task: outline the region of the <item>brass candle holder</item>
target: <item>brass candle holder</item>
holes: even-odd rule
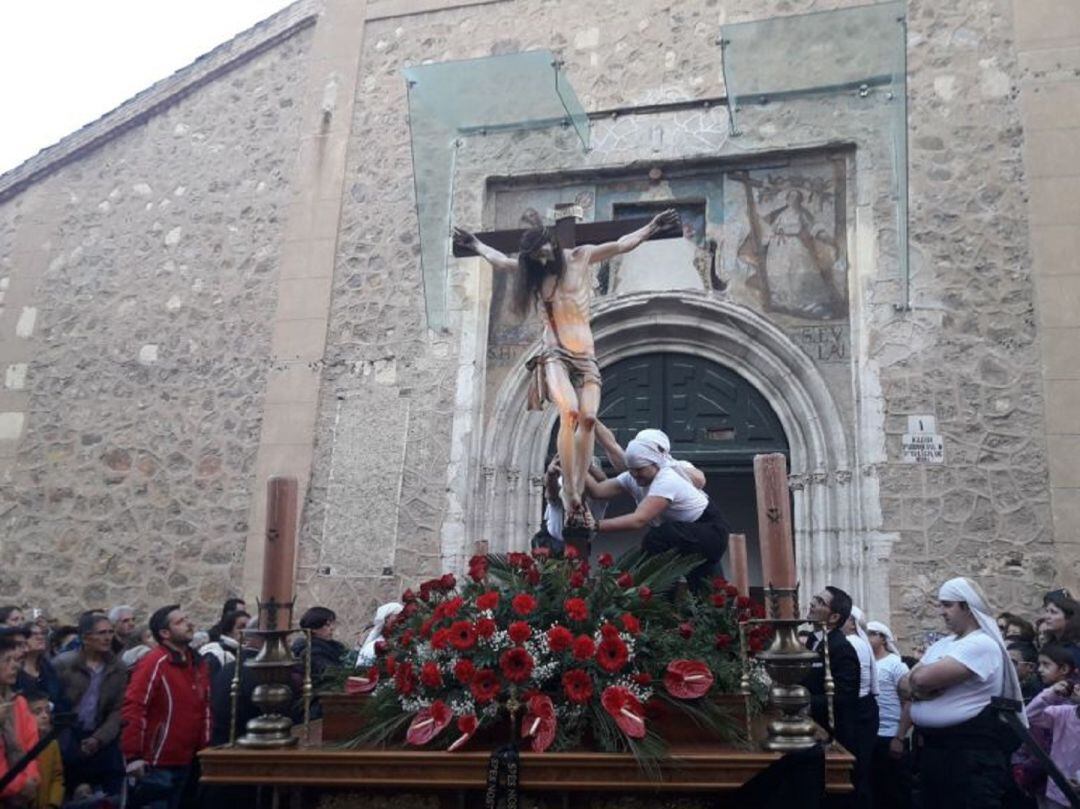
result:
[[[291,632],[291,621],[294,602],[280,604],[273,599],[265,603],[258,601],[259,629],[247,631],[263,638],[263,646],[255,657],[243,662],[244,667],[257,684],[252,692],[252,701],[263,714],[248,721],[245,735],[235,741],[242,747],[263,749],[295,746],[300,740],[292,734],[293,722],[289,715],[294,696],[292,676],[296,661],[286,642]]]

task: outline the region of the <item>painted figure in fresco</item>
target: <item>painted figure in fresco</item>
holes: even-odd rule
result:
[[[610,243],[562,249],[552,229],[531,227],[522,237],[517,261],[478,240],[471,232],[455,227],[454,240],[483,257],[497,270],[515,272],[514,307],[521,315],[536,309],[544,326],[540,348],[527,364],[533,375],[529,399],[530,409],[539,409],[549,398],[559,408],[560,422],[557,445],[562,464],[563,483],[561,496],[566,517],[566,536],[588,536],[595,527],[593,517],[583,503],[585,480],[594,445],[594,428],[601,397],[601,375],[595,356],[594,343],[590,325],[590,304],[594,284],[590,266],[633,250],[656,233],[678,222],[677,213],[671,208],[657,215],[645,226]]]
[[[759,211],[753,188],[764,185],[750,178],[748,172],[732,172],[729,178],[744,185],[750,232],[739,246],[738,257],[755,270],[749,282],[761,292],[764,305],[769,310],[810,319],[829,319],[843,316],[846,310],[846,296],[836,283],[835,272],[838,251],[834,240],[819,227],[815,231],[815,216],[805,205],[804,193],[797,189],[789,189],[784,196],[784,204],[763,215]]]

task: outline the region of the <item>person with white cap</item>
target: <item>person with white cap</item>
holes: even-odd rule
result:
[[[598,533],[648,529],[642,540],[642,549],[651,556],[675,549],[680,555],[698,555],[706,560],[687,575],[687,584],[695,590],[705,577],[713,573],[722,575],[717,566],[726,549],[729,530],[718,509],[711,504],[708,496],[675,470],[670,456],[648,442],[634,440],[627,446],[625,454],[627,470],[614,478],[600,482],[589,478],[586,483],[589,496],[601,500],[610,500],[624,492],[629,493],[638,505],[635,511],[627,515],[599,520]]]
[[[910,711],[916,730],[916,752],[918,764],[918,792],[922,809],[1000,809],[1009,777],[1009,756],[1020,742],[998,714],[1002,710],[1015,710],[1021,722],[1026,724],[1019,681],[990,608],[979,586],[968,579],[960,577],[948,580],[938,592],[939,612],[951,634],[928,647],[921,661],[897,684],[901,700],[912,700]],[[1001,708],[991,702],[997,697],[1009,701]]]
[[[858,606],[853,605],[848,620],[844,623],[843,630],[848,642],[855,648],[860,666],[860,673],[856,720],[856,749],[851,751],[856,757],[854,777],[855,785],[854,806],[858,809],[868,809],[872,804],[871,764],[878,730],[879,719],[877,674],[874,655],[865,630],[865,616]]]
[[[872,620],[867,624],[866,633],[875,658],[878,687],[879,720],[872,764],[872,777],[874,804],[877,809],[907,809],[910,805],[910,777],[906,752],[906,738],[910,728],[910,718],[904,715],[897,688],[899,681],[909,673],[909,668],[902,660],[892,632],[886,624]]]

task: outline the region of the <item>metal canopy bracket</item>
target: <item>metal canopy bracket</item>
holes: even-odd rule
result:
[[[438,330],[447,327],[447,268],[451,206],[454,190],[454,161],[460,138],[475,135],[556,127],[573,127],[586,151],[589,147],[590,122],[553,52],[541,50],[475,59],[425,64],[407,68],[403,71],[408,87],[409,119],[425,301],[429,328]]]

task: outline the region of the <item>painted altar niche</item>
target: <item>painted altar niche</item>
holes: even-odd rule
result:
[[[646,243],[631,253],[596,266],[594,282],[594,306],[617,299],[676,290],[723,299],[760,312],[783,329],[809,355],[832,386],[845,416],[855,417],[851,397],[851,358],[849,245],[852,204],[849,151],[817,152],[760,157],[741,163],[729,160],[688,163],[574,177],[491,180],[488,186],[488,227],[499,229],[527,227],[545,220],[557,202],[576,202],[584,211],[584,222],[647,216],[675,206],[683,223],[683,238]],[[486,399],[489,408],[510,369],[540,336],[537,320],[513,313],[511,304],[514,280],[508,273],[494,273],[488,325]]]

